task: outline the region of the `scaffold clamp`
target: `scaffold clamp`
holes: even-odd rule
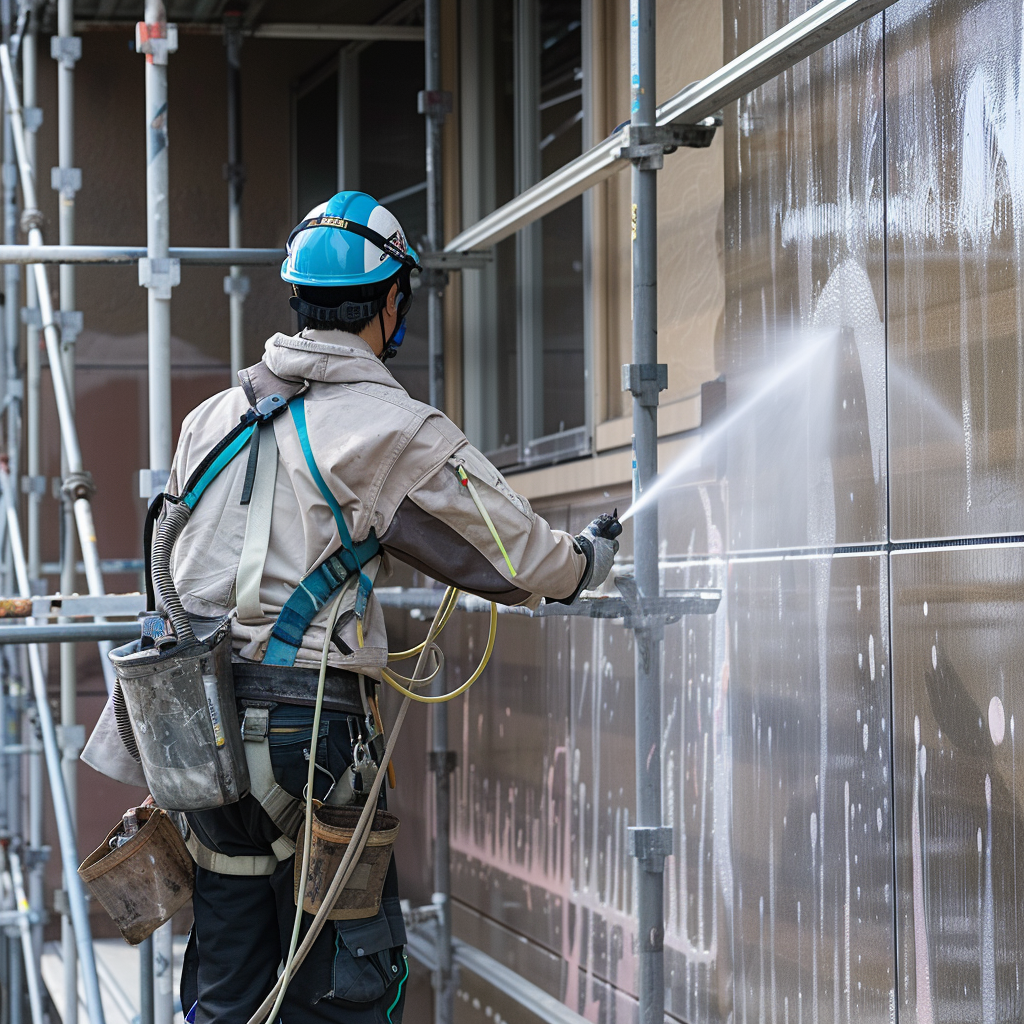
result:
[[[169,470],[139,469],[139,494],[141,498],[151,499],[163,491],[169,478]]]
[[[235,276],[228,274],[223,279],[223,285],[224,293],[229,296],[238,295],[244,299],[248,294],[250,290],[250,281],[248,277],[244,276]]]
[[[453,96],[450,91],[442,90],[420,90],[417,95],[417,105],[418,113],[437,118],[443,118],[453,111]]]
[[[82,42],[81,37],[56,35],[51,37],[51,57],[68,70],[73,70],[76,63],[82,56]]]
[[[74,501],[91,498],[96,492],[96,486],[90,473],[86,471],[68,473],[61,484],[61,494],[69,500]]]
[[[648,871],[659,872],[663,870],[665,857],[672,855],[674,848],[673,829],[668,826],[648,827],[634,826],[627,829],[628,837],[627,841],[629,854],[641,863],[643,868]]]
[[[168,62],[168,55],[176,51],[178,47],[178,38],[177,25],[173,23],[162,24],[158,23],[150,24],[140,21],[136,26],[135,48],[137,53],[147,54],[147,63],[165,66]]]
[[[80,168],[52,167],[51,172],[51,188],[60,193],[62,199],[73,199],[75,195],[82,187],[82,172]]]
[[[668,364],[659,363],[657,364],[623,364],[622,369],[622,390],[630,392],[641,406],[657,406],[659,402],[659,393],[668,388]]]
[[[26,131],[35,132],[43,125],[44,116],[42,108],[33,106],[34,107],[24,107],[22,110],[23,123]]]
[[[457,753],[451,749],[446,751],[430,751],[428,755],[428,760],[429,770],[434,774],[440,776],[447,775],[454,771],[457,766]]]
[[[664,155],[675,151],[679,148],[705,148],[712,143],[716,129],[722,124],[722,116],[717,114],[702,120],[699,124],[641,125],[627,125],[622,130],[622,142],[615,152],[616,158],[632,160],[642,170],[657,170],[663,167]]]
[[[86,742],[85,727],[82,723],[71,725],[57,725],[56,729],[58,744],[65,759],[72,760],[77,760]]]
[[[138,268],[140,286],[153,290],[156,298],[170,300],[172,288],[180,284],[180,260],[176,258],[150,258],[144,257],[139,260]]]

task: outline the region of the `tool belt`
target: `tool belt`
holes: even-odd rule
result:
[[[315,707],[318,684],[318,674],[316,670],[256,663],[236,662],[231,666],[236,700],[268,702]],[[323,708],[327,710],[357,715],[363,715],[363,705],[359,694],[360,676],[347,670],[329,667],[327,671]]]

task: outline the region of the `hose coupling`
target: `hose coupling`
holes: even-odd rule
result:
[[[62,495],[72,502],[82,498],[89,499],[96,493],[96,486],[90,473],[84,470],[70,473],[64,478],[61,488]]]

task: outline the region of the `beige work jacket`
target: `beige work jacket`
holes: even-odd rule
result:
[[[318,469],[341,508],[355,544],[375,530],[383,552],[366,565],[365,572],[379,585],[389,576],[389,558],[395,556],[439,581],[495,601],[512,604],[573,595],[587,566],[571,535],[550,528],[444,414],[411,398],[361,338],[341,332],[306,331],[294,337],[277,334],[267,342],[263,362],[278,378],[310,384],[304,398],[309,441]],[[277,615],[301,579],[339,549],[340,539],[334,517],[307,468],[293,420],[287,411],[273,422],[278,462],[269,544],[259,593],[262,617],[231,622],[236,660],[261,661]],[[248,511],[240,502],[246,467],[244,452],[227,466],[205,491],[177,544],[172,565],[175,582],[187,612],[202,616],[223,616],[235,612],[235,585]],[[210,398],[185,418],[167,489],[176,495],[195,468],[250,407],[243,390],[237,386]],[[381,606],[372,594],[363,621],[363,646],[359,645],[350,588],[330,645],[329,664],[377,677],[386,663],[388,645]],[[126,762],[109,703],[82,756],[92,766],[123,781],[139,781]],[[295,666],[319,668],[328,609],[324,608],[306,632]],[[459,466],[471,478],[515,569],[512,573],[466,486],[459,481]]]

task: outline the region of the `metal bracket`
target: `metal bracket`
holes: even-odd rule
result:
[[[675,151],[679,148],[705,148],[711,144],[717,127],[722,124],[722,114],[717,114],[694,125],[671,124],[663,126],[645,125],[627,125],[622,131],[622,143],[615,151],[616,158],[634,161],[641,170],[657,170],[663,167],[664,155]]]
[[[85,727],[82,723],[72,725],[57,725],[56,730],[58,745],[64,757],[71,760],[77,759],[86,742]]]
[[[36,228],[41,229],[45,221],[43,213],[37,208],[24,208],[20,217],[19,225],[23,233],[27,234],[32,230]]]
[[[418,907],[413,907],[408,899],[401,899],[401,908],[403,919],[407,927],[413,928],[425,924],[435,924],[439,919],[443,907],[437,903]]]
[[[638,860],[644,870],[659,873],[664,869],[664,858],[671,855],[674,849],[673,830],[670,826],[650,827],[634,826],[627,829],[627,846],[629,855]]]
[[[144,257],[139,260],[138,269],[140,286],[153,290],[156,298],[170,300],[172,288],[180,284],[180,259],[174,258],[152,258]]]
[[[458,760],[456,751],[449,750],[447,751],[430,751],[428,754],[428,764],[429,770],[436,775],[448,775],[456,769]]]
[[[83,313],[78,311],[53,310],[52,322],[61,332],[64,343],[73,343],[82,330],[84,324]],[[39,329],[43,327],[41,312],[38,307],[22,307],[20,313],[21,320],[25,325]]]
[[[96,486],[90,473],[86,471],[69,473],[64,479],[61,485],[61,495],[72,502],[81,499],[90,499],[96,492]]]
[[[418,113],[433,117],[443,118],[453,112],[453,96],[450,91],[440,90],[420,90],[417,95],[417,107]]]
[[[150,24],[140,21],[136,26],[135,49],[137,53],[147,54],[147,62],[159,65],[166,65],[168,61],[168,55],[176,51],[178,47],[178,38],[177,25],[173,23],[159,24]]]
[[[61,63],[61,65],[69,70],[73,70],[76,62],[82,57],[82,38],[75,36],[51,36],[51,57]]]
[[[70,916],[71,911],[69,898],[66,890],[62,888],[53,890],[53,909],[54,913],[60,916]]]
[[[237,163],[225,163],[223,166],[223,176],[225,181],[238,188],[244,185],[246,181],[246,176],[245,165],[241,162]]]
[[[82,172],[80,168],[52,167],[51,172],[51,188],[60,193],[61,197],[67,199],[73,199],[75,195],[82,187]]]
[[[419,276],[416,288],[425,288],[443,291],[447,286],[449,282],[449,275],[447,270],[434,267],[425,267]]]
[[[139,495],[143,498],[150,499],[163,491],[169,478],[169,470],[155,470],[146,468],[139,470]]]
[[[84,326],[84,316],[82,311],[76,310],[57,310],[53,315],[55,325],[60,329],[62,345],[66,347],[75,343]]]
[[[424,252],[420,254],[420,263],[426,269],[460,270],[469,269],[483,269],[493,262],[494,255],[492,249],[481,252]]]
[[[36,475],[34,476],[24,475],[21,480],[22,493],[27,494],[33,494],[45,497],[47,477],[44,475]]]
[[[659,393],[668,388],[668,371],[667,364],[623,364],[622,369],[622,390],[631,392],[641,406],[656,407],[659,403]]]
[[[52,851],[50,845],[45,845],[38,847],[26,847],[22,853],[23,862],[26,869],[30,870],[36,866],[48,863]]]
[[[25,107],[22,111],[23,123],[26,130],[34,133],[42,126],[44,117],[42,108],[38,107]]]
[[[248,277],[242,276],[238,276],[226,275],[223,279],[223,283],[224,293],[230,296],[234,295],[238,295],[245,299],[250,290],[250,281]]]

